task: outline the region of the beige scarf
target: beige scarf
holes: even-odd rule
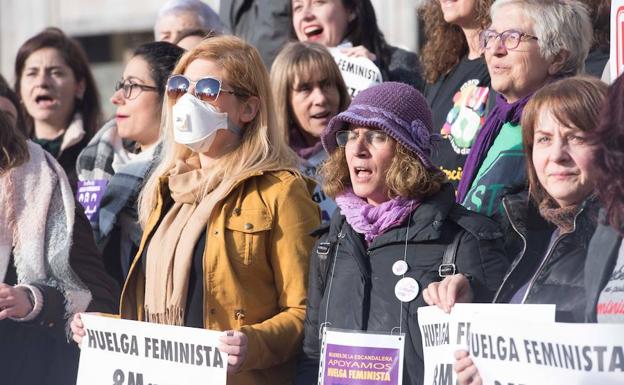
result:
[[[147,249],[146,261],[145,311],[146,319],[150,322],[173,325],[183,325],[186,305],[190,271],[195,247],[202,233],[206,231],[212,210],[217,202],[213,195],[219,193],[214,191],[221,178],[211,175],[210,170],[200,168],[198,157],[192,157],[185,162],[179,161],[169,175],[169,188],[174,204],[163,217],[160,224],[154,233]]]

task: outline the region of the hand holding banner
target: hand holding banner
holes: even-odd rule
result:
[[[505,385],[509,384],[538,385],[556,384],[577,385],[595,384],[606,385],[622,384],[624,380],[624,325],[616,324],[577,324],[529,321],[502,323],[489,318],[475,317],[471,328],[470,345],[470,355],[478,369],[484,385]]]
[[[349,56],[341,52],[341,49],[353,47],[351,44],[343,44],[329,49],[337,65],[340,70],[350,95],[352,97],[356,96],[360,91],[382,82],[382,75],[380,70],[373,61],[365,57],[355,56]]]
[[[226,385],[228,355],[218,350],[220,332],[201,329],[162,325],[136,321],[122,320],[86,314],[81,315],[86,334],[81,343],[81,354],[77,385],[176,385],[208,383]]]
[[[469,335],[473,330],[473,319],[479,315],[479,319],[487,318],[496,323],[505,323],[507,319],[520,320],[539,320],[547,322],[553,322],[555,318],[555,305],[522,305],[500,304],[454,304],[450,314],[444,312],[436,306],[422,307],[418,309],[419,326],[421,331],[423,346],[425,374],[423,385],[456,385],[457,377],[453,369],[455,350],[468,350]]]

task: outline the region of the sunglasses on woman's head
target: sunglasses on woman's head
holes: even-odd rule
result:
[[[169,99],[176,100],[184,94],[188,92],[191,84],[195,85],[194,90],[192,94],[199,99],[205,102],[212,102],[216,101],[220,93],[227,93],[240,96],[236,91],[223,89],[220,80],[212,77],[204,77],[194,82],[183,75],[174,75],[169,78],[167,83],[166,92]]]

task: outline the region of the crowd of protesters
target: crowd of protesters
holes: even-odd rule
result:
[[[12,384],[75,384],[80,344],[86,334],[80,313],[97,312],[124,319],[221,331],[219,350],[228,353],[228,384],[317,384],[322,331],[325,326],[361,332],[405,333],[403,384],[423,384],[423,353],[417,310],[431,304],[449,312],[456,303],[555,304],[557,322],[624,323],[624,242],[624,80],[618,77],[610,86],[599,79],[608,65],[610,0],[425,0],[419,9],[426,41],[419,54],[389,45],[379,27],[371,0],[221,1],[219,15],[200,0],[170,0],[158,11],[153,41],[134,48],[109,100],[116,108],[114,117],[103,121],[98,91],[86,54],[78,42],[57,28],[48,28],[25,41],[16,53],[13,88],[0,76],[0,361],[2,380]],[[359,60],[377,68],[383,81],[352,95],[337,58]],[[460,384],[481,384],[480,372],[467,352],[458,352],[455,366]],[[422,288],[398,296],[394,286],[402,282]]]

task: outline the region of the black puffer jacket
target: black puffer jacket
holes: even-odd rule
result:
[[[392,81],[405,83],[410,85],[422,92],[424,92],[425,82],[422,76],[422,66],[419,60],[418,55],[413,52],[404,50],[400,48],[388,45],[387,49],[385,65],[381,65],[380,68],[384,81]]]
[[[556,304],[556,319],[560,322],[583,322],[585,307],[584,266],[589,242],[596,227],[599,205],[593,197],[584,202],[580,211],[576,214],[573,231],[559,236],[550,244],[555,227],[544,220],[535,206],[529,199],[527,190],[519,193],[507,195],[503,198],[504,215],[496,218],[500,223],[505,235],[505,246],[507,254],[513,261],[494,300],[499,303],[507,303],[524,284],[529,283],[523,302],[533,304]]]
[[[438,273],[443,254],[458,232],[462,232],[456,256],[457,271],[471,275],[477,302],[487,302],[491,300],[508,266],[503,251],[502,233],[496,223],[487,218],[469,211],[454,203],[454,190],[448,183],[441,191],[421,204],[411,216],[407,233],[407,223],[378,236],[368,247],[360,234],[356,233],[338,212],[334,213],[329,230],[325,230],[311,255],[307,311],[305,323],[304,342],[295,385],[314,385],[318,382],[319,340],[319,323],[329,322],[331,327],[376,332],[389,332],[400,324],[399,319],[402,312],[402,330],[406,335],[403,385],[422,384],[423,378],[422,342],[417,319],[417,308],[426,305],[422,297],[422,290],[432,282],[441,280]],[[394,293],[394,287],[401,277],[393,274],[392,265],[403,257],[406,252],[409,269],[405,276],[415,278],[421,290],[413,301],[401,305]],[[321,259],[325,255],[336,256],[326,262]],[[329,304],[327,315],[325,311],[328,300]],[[333,260],[335,267],[330,266]]]
[[[606,212],[603,208],[599,214],[599,224],[594,233],[590,243],[585,264],[585,278],[586,300],[585,322],[597,322],[597,305],[602,291],[605,287],[612,275],[618,258],[619,249],[622,241],[622,235],[613,227],[607,223]]]

